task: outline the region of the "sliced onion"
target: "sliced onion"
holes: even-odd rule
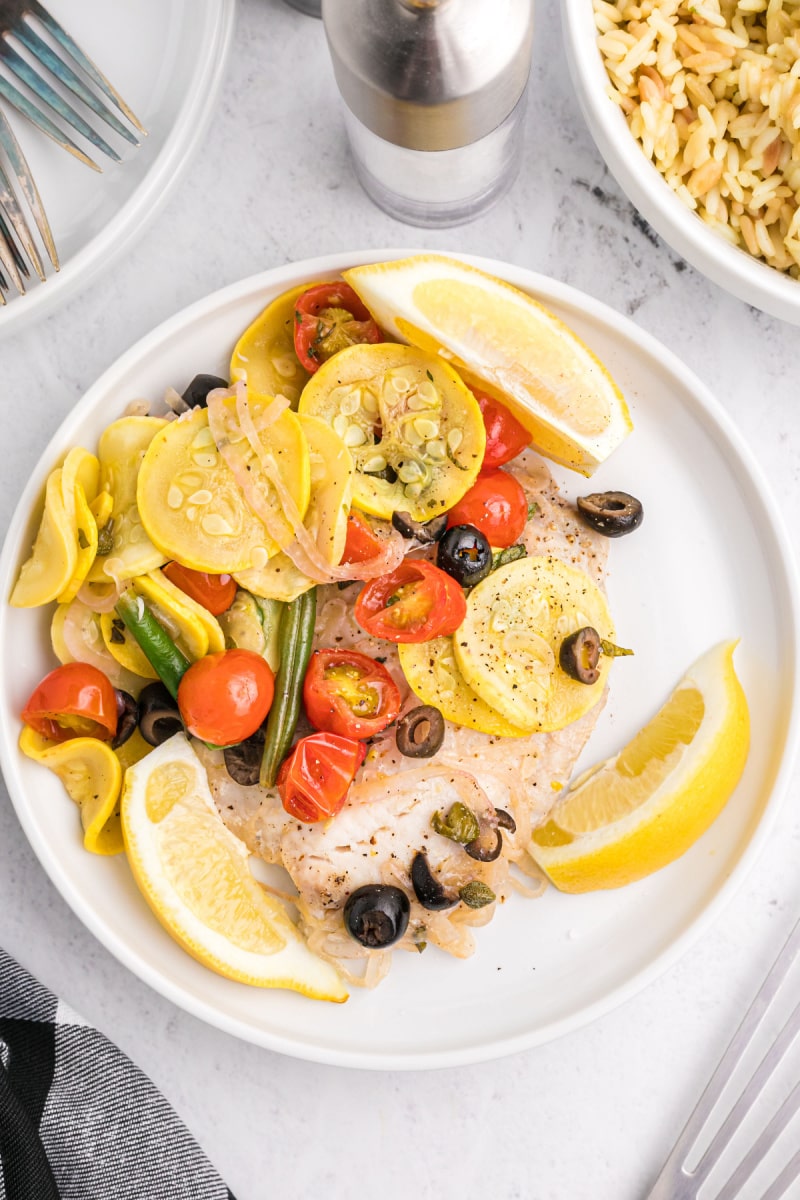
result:
[[[259,414],[259,430],[254,422],[243,381],[239,381],[228,391],[220,389],[208,395],[209,425],[219,450],[251,507],[265,526],[270,536],[285,552],[302,572],[318,583],[347,581],[353,578],[370,579],[394,570],[404,558],[408,546],[399,534],[386,537],[383,550],[375,557],[360,564],[331,565],[305,527],[295,501],[285,484],[273,455],[262,443],[260,435],[285,409],[287,403],[280,397]],[[243,452],[242,441],[246,441],[258,461],[264,476],[274,488],[280,508],[280,517],[254,482]],[[294,539],[287,546],[284,522],[289,526]],[[235,415],[225,402],[230,396],[236,399]]]

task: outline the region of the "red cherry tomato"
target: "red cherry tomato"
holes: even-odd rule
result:
[[[216,575],[194,570],[174,561],[161,568],[164,575],[187,595],[216,616],[226,612],[235,598],[237,587],[235,580],[228,574]]]
[[[378,343],[383,340],[380,330],[367,309],[353,289],[341,280],[327,284],[321,284],[310,288],[298,298],[295,308],[294,343],[298,358],[308,372],[314,373],[322,363],[339,350],[358,343]]]
[[[273,673],[263,658],[254,652],[242,649],[232,649],[205,656],[191,665],[181,679],[178,690],[178,706],[185,725],[192,735],[219,746],[233,745],[245,740],[260,727],[271,707],[274,691]]]
[[[342,564],[359,564],[376,557],[383,550],[383,544],[381,540],[373,531],[368,521],[358,511],[351,511],[348,516],[347,531],[345,546],[341,561]]]
[[[475,391],[474,394],[482,413],[486,432],[486,445],[482,469],[496,468],[508,462],[530,444],[531,436],[525,428],[504,405],[485,393]]]
[[[366,754],[365,743],[327,732],[320,732],[301,739],[282,764],[277,779],[277,786],[285,810],[300,821],[311,823],[332,817],[342,808],[350,785]]]
[[[406,559],[395,571],[369,582],[360,593],[355,606],[356,621],[371,635],[397,643],[419,643],[454,633],[466,616],[466,602],[463,591],[453,578],[428,561]]]
[[[506,548],[518,541],[526,526],[528,511],[527,497],[521,485],[513,476],[501,470],[492,470],[481,473],[473,486],[448,513],[448,528],[463,524],[471,525],[479,529],[494,547]]]
[[[314,652],[305,677],[303,695],[306,713],[313,728],[355,739],[368,738],[380,732],[398,717],[401,704],[400,692],[386,668],[374,659],[355,651],[340,649],[322,649]]]
[[[88,664],[74,662],[57,667],[43,679],[31,695],[22,712],[22,719],[38,733],[49,740],[61,742],[77,737],[87,736],[106,741],[112,740],[117,732],[118,711],[115,689],[103,672]]]

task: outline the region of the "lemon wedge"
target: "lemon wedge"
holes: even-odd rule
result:
[[[559,802],[546,823],[534,831],[530,853],[559,890],[575,893],[624,886],[657,870],[678,858],[696,842],[724,808],[743,772],[749,748],[749,713],[746,698],[733,666],[734,641],[715,646],[694,663],[659,712],[620,753],[586,772]]]
[[[126,851],[135,880],[154,913],[179,944],[204,965],[229,978],[255,986],[289,988],[313,998],[342,1002],[348,995],[335,969],[311,953],[280,902],[266,893],[250,873],[247,848],[225,826],[216,811],[204,769],[184,735],[179,733],[126,770],[122,801],[122,824]]]
[[[438,354],[451,362],[470,385],[484,389],[509,406],[531,435],[540,453],[588,476],[615,449],[633,428],[623,396],[604,366],[568,326],[525,293],[484,272],[453,259],[432,254],[354,268],[342,273],[389,335]]]

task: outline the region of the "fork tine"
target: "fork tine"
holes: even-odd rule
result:
[[[71,67],[54,53],[48,44],[24,21],[15,28],[14,33],[36,59],[51,70],[62,83],[128,142],[135,146],[141,144],[135,136],[115,115],[84,83]]]
[[[101,168],[44,114],[4,77],[0,74],[0,97],[5,98],[8,102],[58,144],[94,170],[100,172]]]
[[[29,0],[28,9],[35,16],[87,74],[95,84],[135,127],[142,134],[146,136],[147,131],[113,86],[92,61],[38,0]]]
[[[4,233],[0,237],[0,261],[20,294],[25,295],[25,287],[21,276],[16,265],[14,253],[9,242]]]
[[[5,150],[20,187],[32,212],[52,265],[59,271],[59,259],[51,229],[38,190],[23,153],[4,114],[0,110],[0,146]]]
[[[0,38],[0,55],[6,66],[42,100],[58,113],[68,124],[114,161],[120,161],[120,156],[70,105],[66,103],[47,81],[41,76],[4,40]]]

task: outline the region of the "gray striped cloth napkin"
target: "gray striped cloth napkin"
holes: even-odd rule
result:
[[[235,1200],[193,1138],[150,1080],[106,1037],[79,1018],[0,949],[0,1200]]]

